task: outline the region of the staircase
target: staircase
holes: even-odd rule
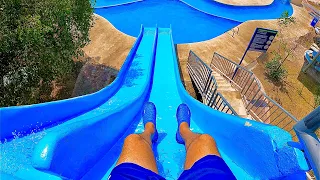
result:
[[[245,106],[241,98],[241,96],[239,92],[230,85],[232,84],[225,79],[225,78],[215,71],[213,71],[212,74],[215,78],[218,85],[218,92],[220,92],[225,98],[233,108],[239,116],[244,118],[251,119],[253,118],[251,116],[247,114]]]
[[[298,140],[297,131],[299,135],[299,139],[302,143],[290,142],[291,146],[302,148],[301,144],[309,143],[308,148],[303,150],[308,154],[312,154],[316,156],[307,155],[312,167],[316,172],[319,178],[319,166],[315,165],[314,162],[318,162],[318,156],[317,156],[319,140],[314,138],[317,135],[314,133],[319,126],[314,122],[319,122],[319,119],[316,113],[320,114],[320,107],[304,119],[305,122],[300,121],[302,125],[295,125],[298,121],[298,120],[263,92],[260,82],[251,71],[246,68],[241,66],[217,53],[214,53],[210,66],[206,65],[196,54],[190,51],[187,65],[189,74],[192,80],[196,85],[197,89],[202,97],[202,103],[219,111],[249,119],[255,120],[266,124],[270,124],[278,127],[290,133],[294,142]],[[309,134],[312,130],[312,134],[307,136],[300,133],[305,130]],[[310,123],[311,129],[306,128],[305,123]],[[307,172],[308,179],[314,179],[308,174]],[[298,128],[302,128],[303,130],[295,131]]]
[[[258,121],[263,123],[275,125],[290,133],[295,141],[297,141],[297,137],[293,129],[293,126],[298,120],[272,99],[264,93],[259,80],[255,76],[252,72],[232,61],[217,53],[214,53],[210,66],[210,67],[205,63],[194,53],[190,50],[187,67],[192,80],[194,81],[198,90],[202,97],[202,102],[207,105],[217,110],[227,113],[233,112],[231,114]]]
[[[218,80],[213,76],[213,72],[211,68],[205,64],[202,60],[191,51],[190,50],[187,66],[188,72],[192,81],[195,85],[197,90],[201,96],[202,99],[201,102],[206,105],[214,109],[225,113],[230,114],[237,116],[239,116],[224,96],[220,93],[218,89],[221,88],[225,90],[226,92],[231,90],[234,91],[234,89],[230,86],[231,87],[225,86],[228,84],[222,85],[225,83],[221,83],[221,87],[218,86],[218,81],[223,81],[223,77],[220,76]]]

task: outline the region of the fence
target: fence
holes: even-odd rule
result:
[[[229,80],[233,87],[239,91],[245,104],[247,112],[256,120],[269,124],[275,125],[289,132],[292,136],[295,141],[297,141],[296,135],[293,129],[293,125],[294,126],[298,120],[263,92],[259,81],[254,74],[250,71],[230,60],[217,53],[214,53],[210,66],[210,67],[214,69],[228,80]],[[232,75],[236,72],[235,76]]]
[[[237,115],[235,111],[223,96],[218,92],[217,91],[218,86],[216,81],[213,75],[212,76],[212,71],[210,67],[205,64],[198,56],[191,51],[190,50],[187,66],[188,71],[190,76],[192,80],[195,84],[202,98],[202,100],[204,104],[213,108],[220,111],[228,114]]]

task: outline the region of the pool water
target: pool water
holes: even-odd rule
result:
[[[120,31],[131,36],[137,37],[139,33],[141,25],[142,24],[146,27],[172,27],[174,43],[176,44],[198,42],[208,40],[216,37],[230,30],[243,22],[250,20],[273,19],[280,18],[282,13],[287,10],[290,16],[293,12],[292,6],[290,4],[289,0],[275,0],[272,4],[265,6],[235,6],[223,4],[212,0],[145,0],[138,2],[122,5],[116,5],[124,1],[133,2],[130,0],[113,0],[106,4],[104,0],[97,0],[97,4],[100,4],[100,6],[113,4],[116,6],[104,8],[96,8],[95,13],[105,18],[113,24]]]
[[[119,30],[131,36],[137,37],[139,33],[141,25],[142,24],[146,27],[155,27],[156,25],[159,27],[168,27],[172,26],[174,43],[185,43],[198,42],[214,38],[222,34],[240,24],[240,22],[230,20],[217,17],[203,13],[192,8],[177,0],[143,0],[145,1],[107,8],[95,9],[95,13],[105,18],[109,21]]]

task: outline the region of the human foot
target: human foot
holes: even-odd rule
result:
[[[190,120],[191,114],[190,110],[186,104],[180,104],[178,108],[177,109],[176,116],[178,124],[178,126],[176,134],[176,141],[181,144],[183,144],[185,143],[183,138],[182,137],[180,133],[180,129],[179,128],[181,124],[181,123],[186,122],[190,127]]]
[[[156,142],[158,138],[158,133],[156,127],[156,109],[155,105],[151,102],[147,102],[144,106],[143,112],[142,115],[144,127],[146,126],[146,124],[150,122],[153,123],[155,131],[152,138],[152,143]]]

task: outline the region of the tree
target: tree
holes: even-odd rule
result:
[[[281,66],[281,56],[279,54],[275,53],[273,59],[265,64],[266,72],[268,78],[275,82],[279,82],[283,80],[287,75],[287,70]]]
[[[1,106],[8,106],[24,104],[38,103],[42,92],[50,90],[52,81],[63,77],[74,70],[75,64],[73,59],[83,54],[82,49],[89,41],[89,30],[92,24],[93,16],[93,10],[89,0],[2,0],[0,6],[0,72],[1,78],[0,82]]]
[[[284,11],[280,18],[278,20],[278,25],[280,26],[279,33],[280,38],[279,41],[279,49],[278,54],[280,57],[280,63],[277,69],[279,69],[288,58],[290,56],[291,56],[298,46],[298,44],[297,43],[292,46],[289,45],[285,40],[286,37],[285,36],[284,30],[289,27],[293,24],[295,23],[295,18],[291,16],[289,16],[289,12],[288,11]],[[282,49],[284,53],[284,58],[282,58],[281,54],[280,56],[281,52]],[[275,51],[274,53],[276,53]]]
[[[267,77],[273,81],[279,82],[283,80],[287,75],[287,71],[286,71],[285,67],[283,67],[284,62],[288,59],[288,57],[292,55],[294,51],[298,46],[298,44],[296,44],[292,46],[291,44],[289,45],[286,41],[286,37],[284,31],[285,29],[295,23],[295,19],[294,17],[290,17],[288,11],[284,11],[281,16],[277,21],[279,26],[278,38],[277,38],[279,46],[277,50],[270,52],[274,55],[273,59],[265,64],[266,72]]]

